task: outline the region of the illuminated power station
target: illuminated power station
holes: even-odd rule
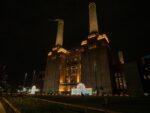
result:
[[[111,94],[123,92],[125,93],[128,92],[128,83],[130,88],[130,82],[126,82],[126,78],[128,79],[131,77],[127,74],[127,78],[126,76],[125,78],[125,74],[127,71],[124,73],[124,69],[128,70],[128,65],[123,66],[124,64],[124,60],[122,52],[118,53],[119,66],[113,66],[109,44],[109,42],[108,38],[106,34],[99,33],[98,22],[97,18],[96,5],[93,1],[89,5],[89,34],[86,40],[81,41],[81,45],[77,49],[73,49],[67,50],[63,47],[63,39],[64,25],[64,21],[60,19],[56,19],[56,22],[58,22],[58,27],[57,31],[55,47],[48,53],[47,66],[46,65],[45,77],[44,81],[43,92],[47,93],[51,91],[58,92],[62,94],[65,93],[71,93],[76,86],[80,83],[84,84],[87,89],[92,89],[93,94],[101,95],[104,94]],[[131,92],[132,93],[131,89],[129,92]],[[138,88],[135,89],[138,90]]]

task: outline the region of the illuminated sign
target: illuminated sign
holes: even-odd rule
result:
[[[35,92],[39,92],[39,88],[38,90],[34,84],[29,92],[31,93],[29,94],[35,94]]]
[[[86,90],[85,85],[83,83],[79,83],[77,86],[77,90],[78,90],[80,94],[85,94]]]
[[[83,83],[79,83],[76,88],[72,88],[71,90],[71,94],[74,95],[82,95],[80,94],[87,95],[92,95],[92,88],[86,88],[84,84]]]

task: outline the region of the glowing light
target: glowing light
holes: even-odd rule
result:
[[[105,35],[107,34],[103,34],[103,36],[106,40],[109,44],[109,40],[107,36]]]
[[[83,93],[81,94],[85,94],[86,90],[85,85],[83,83],[79,83],[77,86],[77,88],[80,94]]]
[[[57,50],[57,47],[55,47],[51,49],[54,51]]]
[[[62,91],[66,91],[63,89],[66,89],[62,86],[59,86],[59,91],[61,92]]]
[[[51,56],[52,54],[52,52],[50,52],[49,51],[48,56]]]
[[[87,94],[85,95],[89,94],[87,95],[92,95],[92,88],[85,88],[85,85],[83,83],[79,83],[77,86],[77,88],[73,88],[72,87],[71,92],[72,95],[76,95]]]
[[[80,77],[78,73],[77,78],[77,83],[81,82],[80,81]]]
[[[39,91],[39,88],[38,90],[34,84],[31,89],[30,95],[31,94],[36,94],[34,93]]]
[[[101,34],[103,35],[99,35],[97,39],[98,40],[100,40],[105,39],[109,44],[109,40],[107,36],[105,35],[107,34]]]
[[[65,53],[69,53],[67,50],[63,48],[59,48],[58,52],[57,50],[58,53],[62,52]]]
[[[96,34],[90,34],[88,37],[88,39],[90,39],[96,37]]]
[[[62,77],[60,80],[60,83],[63,83]]]
[[[98,40],[99,40],[103,39],[102,35],[99,35],[97,39]]]
[[[87,40],[85,40],[81,42],[81,45],[86,45],[87,44]]]
[[[59,88],[60,93],[61,92],[66,91],[70,91],[70,86],[66,86],[60,85]]]

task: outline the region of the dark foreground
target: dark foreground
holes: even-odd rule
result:
[[[86,96],[6,96],[6,97],[9,101],[11,103],[22,113],[106,113],[110,112],[133,113],[150,113],[150,108],[149,110],[150,102],[150,97],[117,97],[106,97]],[[82,107],[76,107],[66,106],[65,104],[61,104],[62,103],[68,103],[72,105],[77,105]],[[90,108],[101,109],[105,111],[100,111],[102,112],[95,110],[85,109],[85,107]],[[52,102],[49,102],[41,100],[39,99],[52,100]],[[60,105],[59,103],[53,103],[53,101],[58,102],[60,102]]]

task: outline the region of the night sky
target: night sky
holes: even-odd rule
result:
[[[4,64],[7,65],[8,75],[8,79],[13,83],[21,84],[22,83],[25,72],[28,72],[29,76],[32,76],[33,69],[37,70],[41,70],[45,68],[47,56],[48,51],[54,47],[57,28],[57,23],[52,22],[51,20],[58,18],[64,19],[64,47],[68,49],[79,46],[81,41],[87,38],[88,32],[88,4],[90,0],[51,0],[47,1],[41,0],[35,2],[27,1],[23,1],[7,0],[0,3],[1,12],[0,25],[0,64]],[[143,3],[139,3],[133,0],[95,0],[97,6],[97,10],[99,26],[99,32],[107,34],[110,40],[110,44],[111,48],[117,50],[121,50],[124,52],[126,60],[132,60],[136,58],[150,53],[149,35],[150,31],[150,18],[148,18],[149,12],[149,8],[148,3],[143,1]]]

